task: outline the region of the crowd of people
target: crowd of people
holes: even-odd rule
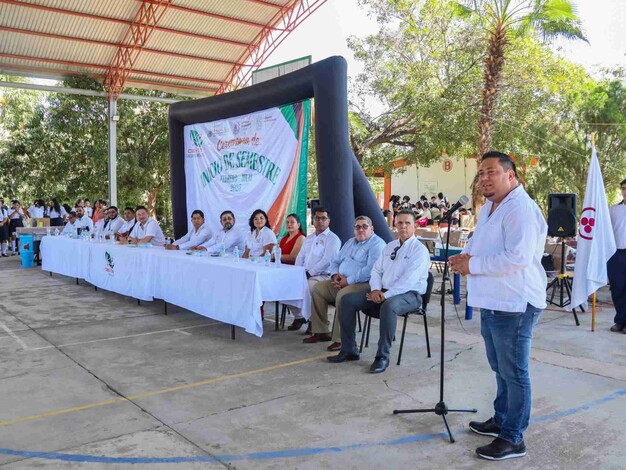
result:
[[[432,195],[429,201],[426,195],[422,195],[415,204],[411,202],[410,196],[406,195],[401,198],[399,195],[392,195],[389,201],[390,212],[394,217],[399,211],[404,210],[412,211],[415,215],[419,226],[433,225],[444,217],[451,206],[450,202],[446,196],[440,191],[437,196]],[[459,224],[460,215],[469,213],[466,209],[461,209],[456,211],[452,214],[451,221],[453,225]]]

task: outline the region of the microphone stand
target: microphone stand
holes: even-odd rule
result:
[[[451,220],[448,220],[448,225],[447,238],[445,246],[444,259],[444,267],[442,279],[441,296],[441,334],[440,357],[440,366],[439,401],[434,408],[418,409],[393,410],[393,414],[424,413],[434,413],[442,417],[444,423],[451,443],[455,442],[446,418],[446,415],[450,412],[457,412],[476,413],[478,409],[449,409],[444,400],[444,386],[445,342],[445,305],[446,283],[449,279],[448,274],[448,255],[450,238]],[[445,216],[440,222],[447,219]]]

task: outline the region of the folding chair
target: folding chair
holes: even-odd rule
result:
[[[427,357],[431,357],[426,311],[432,293],[434,282],[434,275],[429,271],[427,282],[427,288],[426,292],[422,297],[422,305],[419,309],[400,315],[404,318],[400,344],[398,356],[397,365],[400,365],[402,354],[408,316],[414,314],[423,316],[427,350]],[[372,316],[371,312],[363,311],[366,316],[362,333],[360,348],[360,352],[362,353],[364,344],[365,342],[365,347],[368,347]]]

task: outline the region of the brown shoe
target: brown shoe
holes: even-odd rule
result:
[[[303,342],[309,344],[309,343],[326,342],[331,341],[331,335],[327,333],[316,333],[309,337],[304,339]]]
[[[626,325],[615,323],[610,329],[611,332],[625,332],[626,329],[623,327]]]
[[[296,318],[290,326],[288,326],[288,330],[291,331],[296,331],[300,329],[302,325],[306,324],[306,320],[303,318]]]
[[[339,342],[334,342],[326,348],[329,351],[340,351],[341,349],[341,343]]]

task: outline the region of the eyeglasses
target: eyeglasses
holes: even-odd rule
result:
[[[395,260],[398,252],[401,247],[399,244],[393,251],[390,256],[390,258],[392,261]]]
[[[324,221],[329,219],[328,217],[324,216],[315,216],[314,219],[316,221]]]
[[[368,224],[364,224],[362,225],[358,224],[354,226],[355,231],[356,230],[366,230],[370,227],[369,226]]]

